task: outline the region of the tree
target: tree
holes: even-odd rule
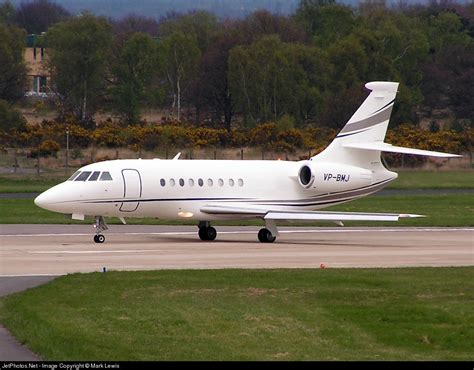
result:
[[[215,15],[205,11],[194,11],[184,15],[180,14],[173,14],[161,21],[159,35],[164,38],[165,38],[175,33],[181,33],[185,35],[191,35],[196,38],[197,46],[202,54],[209,46],[212,42],[217,31],[218,23]]]
[[[10,102],[14,102],[22,98],[26,89],[27,79],[27,68],[24,62],[23,54],[24,50],[24,43],[25,35],[24,31],[14,27],[8,27],[0,24],[0,98]]]
[[[253,123],[260,121],[264,122],[272,118],[278,117],[282,112],[280,104],[281,100],[287,92],[287,88],[284,84],[285,77],[288,76],[288,60],[285,52],[286,44],[281,41],[278,36],[266,36],[247,47],[242,46],[238,46],[231,50],[229,58],[229,78],[231,82],[231,89],[236,99],[239,107],[245,114],[250,122]]]
[[[329,61],[327,53],[320,48],[312,46],[307,46],[300,44],[291,44],[288,51],[288,57],[290,61],[290,80],[294,83],[287,84],[286,109],[297,121],[297,123],[315,121],[320,118],[324,111],[327,98],[333,82],[330,77],[333,75],[333,67]]]
[[[40,34],[47,31],[49,27],[61,21],[65,20],[71,16],[69,12],[61,6],[49,0],[32,0],[34,1],[20,3],[16,13],[16,24],[26,30],[28,34]]]
[[[0,100],[0,131],[8,131],[12,129],[20,129],[25,127],[26,121],[23,116],[8,103],[4,100]]]
[[[132,124],[137,122],[140,117],[140,109],[148,98],[149,101],[153,95],[151,89],[153,76],[157,67],[157,44],[149,35],[142,33],[135,33],[122,45],[118,46],[118,50],[117,55],[112,65],[113,84],[111,90],[111,94],[114,108],[122,117],[127,124]]]
[[[236,29],[242,34],[243,43],[250,44],[263,36],[276,35],[284,42],[299,42],[304,43],[308,41],[308,36],[304,29],[300,25],[288,17],[276,15],[264,10],[259,10],[250,14],[247,18],[242,21],[235,22],[234,27]]]
[[[213,117],[213,121],[217,121],[221,122],[221,118],[223,117],[224,126],[229,132],[231,128],[231,122],[234,114],[235,104],[230,88],[228,74],[228,62],[230,50],[238,44],[241,39],[240,33],[234,28],[224,28],[219,35],[202,56],[200,66],[199,78],[194,86],[193,95],[198,96],[202,96],[205,101],[205,105],[211,110]]]
[[[356,25],[357,21],[352,8],[341,4],[337,4],[333,1],[309,0],[302,0],[299,5],[294,16],[295,21],[302,26],[308,34],[312,36],[317,45],[326,46],[350,34]]]
[[[15,24],[14,23],[14,22],[16,14],[16,10],[10,0],[5,0],[4,2],[0,4],[0,24],[9,25]]]
[[[157,37],[159,33],[159,24],[155,19],[133,14],[129,14],[121,19],[113,22],[112,24],[114,33],[116,35],[130,35],[134,33],[139,32],[148,34],[153,37]]]
[[[161,40],[158,47],[158,52],[164,67],[164,75],[168,83],[169,90],[172,97],[172,110],[179,122],[181,115],[182,97],[190,83],[196,76],[197,68],[197,64],[200,57],[200,51],[198,47],[197,38],[192,34],[185,34],[181,32],[174,32]]]
[[[332,68],[328,61],[326,54],[318,48],[295,43],[283,43],[277,35],[264,37],[248,46],[237,46],[230,51],[229,60],[229,70],[230,90],[236,102],[237,108],[244,113],[248,122],[254,123],[277,119],[286,114],[296,119],[297,123],[307,121],[323,111],[324,92],[328,90]]]
[[[110,56],[110,49],[112,41],[111,27],[104,18],[98,18],[86,13],[78,17],[59,23],[51,28],[47,35],[46,41],[49,48],[49,65],[51,72],[53,88],[62,102],[65,111],[70,113],[83,123],[89,122],[98,107],[101,99],[104,95],[105,91],[106,62]]]
[[[474,81],[474,39],[468,35],[468,31],[463,25],[459,16],[451,12],[442,11],[435,17],[431,16],[429,20],[430,54],[422,68],[423,73],[422,90],[425,97],[425,103],[431,110],[448,108],[456,118],[472,120],[474,112],[473,95],[471,91]]]

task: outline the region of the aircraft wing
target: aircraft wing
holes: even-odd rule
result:
[[[274,210],[265,210],[243,206],[236,207],[225,205],[208,205],[201,208],[201,212],[209,214],[213,214],[239,216],[253,216],[260,217],[266,220],[323,221],[331,221],[335,222],[350,221],[397,221],[401,218],[409,218],[426,217],[422,215],[410,214],[382,213],[369,213],[347,212],[321,211],[296,211]]]

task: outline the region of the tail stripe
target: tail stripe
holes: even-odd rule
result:
[[[384,109],[391,104],[393,104],[395,101],[395,99],[394,99],[381,108],[377,110],[372,114],[374,114]]]
[[[340,134],[351,132],[351,133],[358,130],[367,129],[383,122],[389,120],[393,106],[393,102],[386,107],[386,108],[375,114],[362,120],[347,124],[341,131]]]
[[[370,129],[371,128],[366,128],[368,129],[364,129],[359,131],[350,132],[346,134],[341,134],[341,133],[336,136],[336,140],[337,138],[341,138],[353,135],[364,132]]]

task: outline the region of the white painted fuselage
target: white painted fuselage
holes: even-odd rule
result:
[[[325,162],[320,164],[316,157],[313,161],[287,161],[211,160],[147,160],[143,159],[106,161],[82,167],[79,172],[109,172],[113,180],[101,181],[97,178],[93,181],[66,181],[46,191],[36,199],[36,204],[49,210],[66,214],[123,217],[150,217],[175,220],[183,219],[210,220],[254,217],[248,214],[236,215],[202,213],[202,207],[216,204],[264,210],[316,210],[358,198],[381,189],[398,175],[388,171],[379,164],[372,164],[376,170]],[[309,187],[302,185],[299,175],[300,170],[305,165],[314,168],[314,179]]]

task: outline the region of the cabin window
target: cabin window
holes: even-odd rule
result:
[[[160,183],[163,188],[166,184],[166,180],[162,178],[161,180],[160,178]]]
[[[210,177],[207,181],[208,186],[211,186],[209,187],[213,186],[213,181]]]
[[[81,171],[77,171],[66,181],[73,181],[75,177],[76,178],[81,172]]]
[[[99,179],[100,171],[95,171],[95,173],[94,171],[88,180],[89,181],[97,181],[98,177]]]
[[[91,171],[85,171],[81,173],[75,180],[76,181],[86,181],[87,179],[91,173]]]
[[[202,187],[204,183],[202,178],[199,178],[198,180],[198,184],[201,188]]]
[[[101,176],[100,177],[99,181],[111,181],[113,180],[109,172],[102,172]]]
[[[184,183],[184,179],[180,178],[179,181],[180,186],[183,187],[185,182]]]
[[[170,184],[173,188],[175,185],[175,181],[172,177],[170,180]]]
[[[244,183],[243,179],[239,178],[238,181],[239,188],[240,186],[241,188],[244,184]]]
[[[221,188],[224,184],[224,180],[223,179],[219,179],[218,182],[218,183]]]
[[[189,184],[192,188],[194,185],[195,184],[193,179],[189,179]]]
[[[229,179],[229,184],[232,188],[235,184],[235,181],[233,179]]]

